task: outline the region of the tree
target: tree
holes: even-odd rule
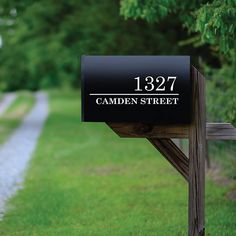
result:
[[[78,0],[63,0],[59,1],[51,0],[32,1],[28,0],[14,1],[11,2],[3,0],[1,17],[6,23],[0,26],[0,33],[3,38],[3,47],[0,54],[0,88],[6,90],[12,90],[25,88],[35,90],[41,88],[60,86],[67,84],[74,86],[78,85],[80,73],[79,64],[81,54],[95,54],[99,55],[120,54],[178,54],[178,47],[175,43],[179,38],[178,32],[171,30],[167,30],[163,32],[156,31],[156,25],[140,21],[135,22],[131,20],[125,21],[119,14],[119,2],[115,0],[109,1],[102,1],[90,0],[86,1]],[[170,22],[175,28],[179,23],[177,22]],[[7,24],[10,20],[12,24]]]
[[[189,34],[185,40],[179,41],[179,45],[189,45],[193,48],[197,48],[208,47],[207,55],[204,51],[200,51],[193,56],[200,58],[202,62],[198,66],[203,68],[208,78],[208,102],[209,118],[215,117],[219,120],[225,119],[236,124],[236,97],[235,95],[236,87],[235,83],[236,69],[236,0],[188,1],[162,0],[121,0],[120,13],[127,19],[131,18],[136,20],[141,19],[150,23],[157,22],[162,22],[166,17],[175,21],[180,21],[184,30]]]
[[[131,18],[138,19],[138,18],[146,20],[149,22],[156,22],[168,17],[177,18],[181,21],[184,28],[191,32],[199,33],[200,38],[203,43],[208,43],[219,48],[216,48],[220,51],[227,54],[231,49],[235,49],[236,25],[236,1],[232,0],[194,1],[157,0],[121,0],[121,13],[126,19]]]

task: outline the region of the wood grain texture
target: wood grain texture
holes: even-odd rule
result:
[[[205,166],[206,144],[206,124],[205,101],[205,80],[203,76],[192,66],[192,81],[193,95],[192,108],[193,120],[189,130],[189,236],[205,236],[204,215],[205,176]]]
[[[121,137],[145,138],[186,138],[188,135],[189,129],[189,125],[159,125],[140,123],[107,123],[108,126],[116,133]]]
[[[228,123],[207,123],[207,129],[206,134],[207,132],[207,140],[236,140],[236,129],[232,124]]]
[[[169,161],[172,166],[174,166],[177,171],[188,181],[189,177],[188,175],[189,173],[189,166],[188,159],[185,155],[175,144],[171,139],[148,139],[157,150]]]
[[[189,138],[189,125],[159,125],[139,123],[107,123],[110,128],[121,137],[138,138]],[[207,140],[236,140],[236,128],[232,124],[228,123],[206,123],[206,136]]]

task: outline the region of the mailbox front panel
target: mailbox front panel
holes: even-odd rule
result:
[[[82,95],[82,121],[103,122],[138,122],[168,124],[188,124],[191,120],[191,90],[190,67],[190,56],[82,56],[81,61],[81,71],[82,79],[81,83]]]

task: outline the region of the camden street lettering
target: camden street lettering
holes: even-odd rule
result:
[[[117,97],[113,98],[109,97],[107,98],[98,97],[95,101],[97,105],[177,105],[179,100],[180,99],[176,97],[172,98],[166,97],[168,98],[163,97],[159,98],[148,97],[134,98],[127,97],[123,98],[124,97]]]

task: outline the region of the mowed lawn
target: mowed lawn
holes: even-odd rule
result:
[[[12,235],[37,236],[68,236],[89,235],[114,236],[139,235],[176,236],[187,235],[187,183],[145,139],[122,139],[117,136],[103,123],[81,123],[80,118],[80,92],[72,91],[65,92],[59,91],[50,92],[50,114],[45,126],[36,151],[28,169],[24,186],[9,203],[10,209],[0,224],[0,236]],[[231,236],[236,235],[236,202],[227,199],[226,196],[232,187],[219,187],[208,179],[206,193],[206,219],[207,235],[218,236]]]

